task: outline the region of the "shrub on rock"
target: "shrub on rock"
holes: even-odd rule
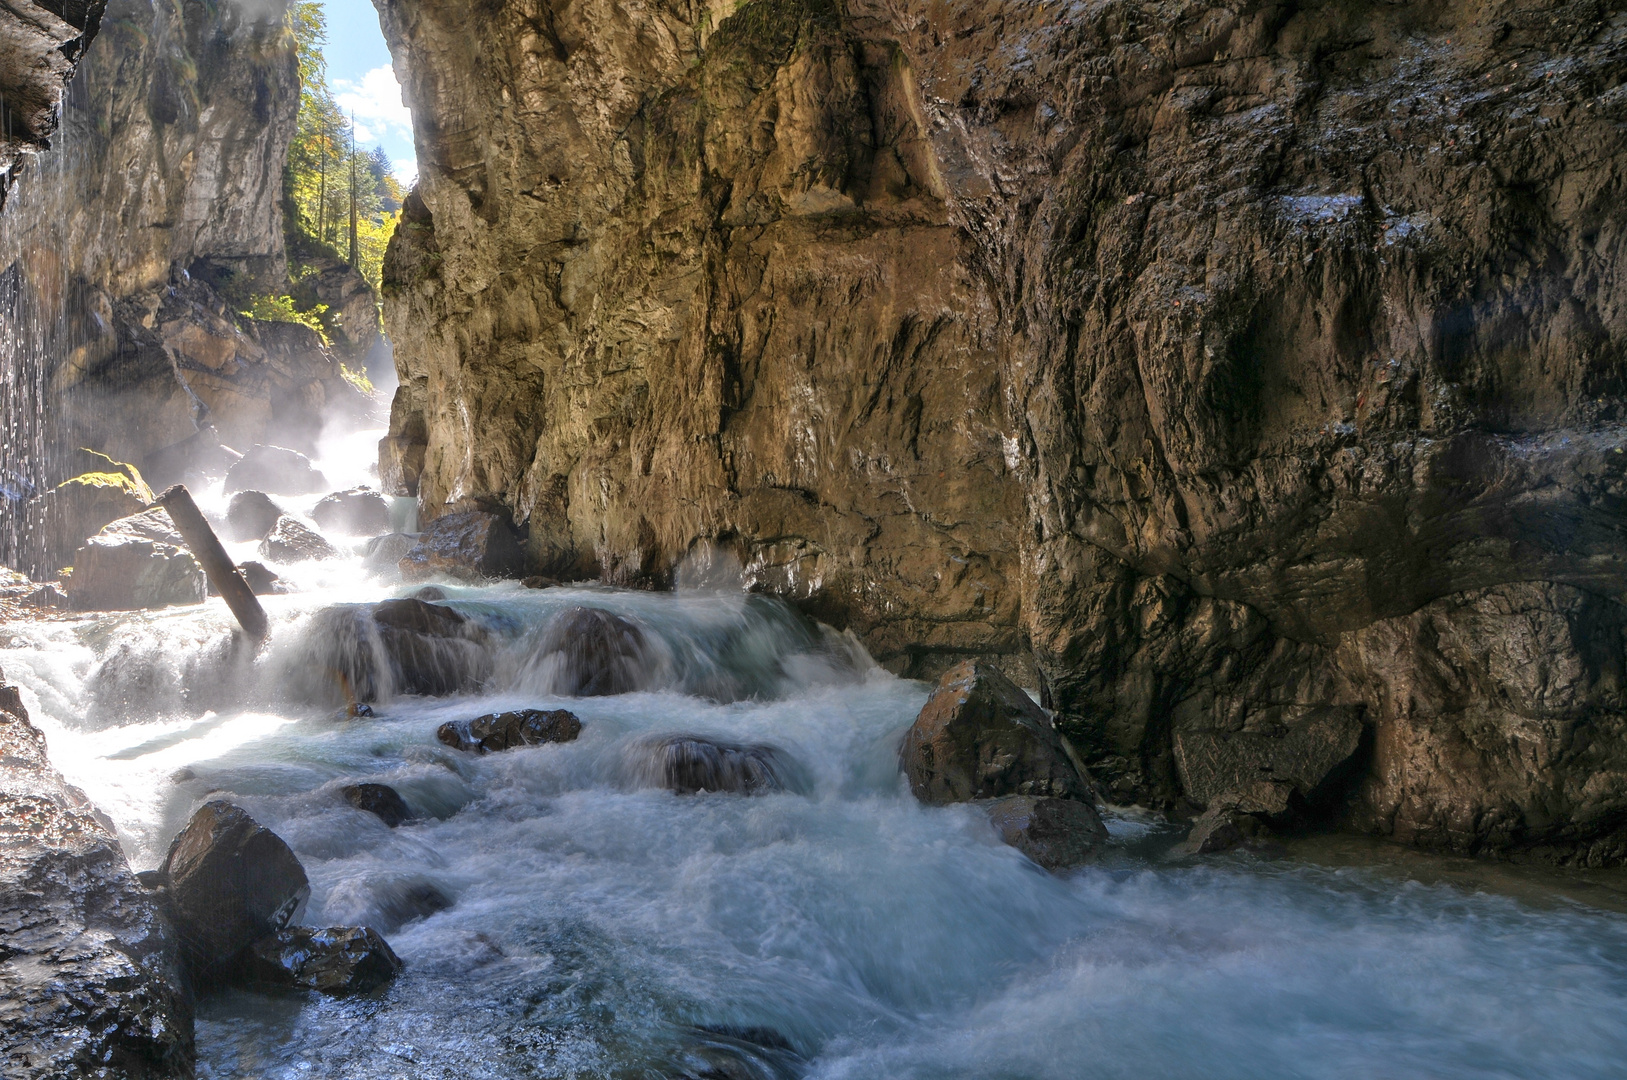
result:
[[[223,490],[230,492],[253,490],[285,495],[314,494],[332,488],[326,478],[304,454],[282,447],[256,444],[228,470]]]
[[[110,523],[77,550],[67,586],[72,607],[82,610],[127,610],[202,603],[207,595],[207,582],[203,571],[163,509],[155,509]]]
[[[321,528],[342,534],[353,535],[374,535],[390,527],[389,505],[378,492],[365,487],[331,493],[320,501],[312,511],[312,517]]]
[[[520,541],[503,516],[481,511],[465,511],[445,515],[430,523],[416,543],[399,562],[399,569],[407,580],[419,580],[438,574],[468,580],[517,576],[524,568],[525,556]]]
[[[924,803],[943,804],[1012,795],[1090,800],[1089,783],[1073,764],[1044,711],[998,669],[979,661],[967,661],[946,672],[903,740],[899,757],[913,793]]]
[[[257,940],[243,955],[240,965],[240,979],[252,984],[313,990],[330,995],[364,993],[389,983],[404,966],[380,934],[368,927],[339,927],[329,928],[289,927]]]
[[[269,534],[283,514],[283,509],[262,491],[242,491],[234,495],[230,501],[222,531],[226,539],[234,542],[255,541],[262,540]]]
[[[528,709],[496,714],[488,714],[463,723],[453,721],[443,724],[436,732],[440,742],[459,750],[486,752],[504,750],[520,746],[573,741],[579,736],[582,727],[580,719],[567,710],[543,710]]]
[[[244,810],[228,802],[216,800],[202,806],[173,840],[162,867],[170,908],[179,932],[185,960],[196,978],[212,980],[250,944],[289,925],[311,892],[303,866],[281,838],[252,819]]]

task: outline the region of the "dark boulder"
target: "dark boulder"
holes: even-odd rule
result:
[[[166,510],[155,509],[110,523],[78,549],[66,587],[72,606],[80,610],[128,610],[202,603],[207,596],[207,583],[203,570],[174,529]]]
[[[1293,804],[1312,804],[1326,800],[1327,789],[1358,750],[1362,733],[1361,713],[1355,708],[1329,707],[1314,710],[1295,723],[1258,731],[1178,731],[1174,737],[1174,758],[1187,798],[1202,808],[1221,803],[1248,813],[1283,815]]]
[[[566,710],[544,710],[526,709],[498,714],[488,714],[466,722],[447,722],[436,731],[440,742],[459,750],[487,752],[503,750],[521,746],[575,741],[583,727],[578,717]]]
[[[368,703],[396,695],[438,696],[477,690],[490,673],[492,664],[487,633],[478,624],[449,607],[403,597],[369,605],[338,605],[316,613],[307,631],[304,648],[289,671],[290,678],[316,697]]]
[[[374,535],[390,528],[389,507],[381,494],[365,486],[332,493],[320,501],[312,511],[312,519],[324,530],[347,535]]]
[[[1285,850],[1273,841],[1266,822],[1261,816],[1242,811],[1231,805],[1217,804],[1212,806],[1194,821],[1187,838],[1174,849],[1174,854],[1182,856],[1214,854],[1241,848],[1256,854],[1276,855],[1285,854]]]
[[[409,580],[419,580],[437,575],[467,580],[518,576],[525,564],[524,548],[504,516],[481,511],[464,511],[446,515],[431,522],[420,536],[417,543],[399,562],[400,572]]]
[[[539,651],[542,665],[548,673],[550,690],[559,694],[578,697],[618,695],[643,688],[651,664],[645,635],[638,625],[627,618],[596,608],[574,607],[554,615],[545,631]]]
[[[320,535],[292,517],[285,515],[279,519],[272,530],[259,545],[259,553],[270,561],[286,564],[296,562],[336,558],[341,553]]]
[[[390,828],[395,828],[412,818],[411,810],[397,791],[389,786],[375,783],[364,783],[344,786],[340,792],[347,802],[358,809],[374,814]]]
[[[238,565],[238,569],[255,595],[273,595],[282,592],[280,577],[259,561],[250,561]]]
[[[253,490],[285,495],[314,494],[331,488],[325,477],[303,453],[277,446],[255,445],[227,471],[224,487],[225,492]]]
[[[428,602],[433,602],[446,600],[448,596],[444,589],[437,586],[430,585],[421,587],[408,594],[410,598]]]
[[[280,837],[256,823],[246,812],[231,803],[216,800],[202,806],[172,842],[162,867],[171,911],[183,944],[183,954],[194,977],[209,983],[248,945],[287,926],[309,897],[309,883],[299,860]]]
[[[235,542],[258,541],[263,539],[270,533],[284,513],[281,507],[261,491],[240,491],[233,496],[228,506],[223,532],[225,539]]]
[[[1088,780],[1078,770],[1043,710],[999,670],[981,662],[967,660],[946,672],[903,740],[899,756],[914,795],[923,802],[941,804],[1012,795],[1090,799]]]
[[[736,744],[694,735],[674,735],[641,742],[631,749],[631,762],[634,779],[640,786],[661,787],[682,794],[725,792],[752,795],[784,790],[803,791],[807,788],[806,780],[794,764],[778,748],[761,744]]]
[[[1007,796],[987,805],[989,819],[1001,839],[1047,870],[1056,871],[1080,865],[1094,857],[1108,839],[1107,831],[1099,815],[1091,805],[1081,800],[1026,796]]]
[[[330,995],[366,993],[391,982],[404,966],[380,934],[368,927],[337,927],[324,929],[289,927],[255,941],[242,957],[239,978],[251,984],[313,990]]]

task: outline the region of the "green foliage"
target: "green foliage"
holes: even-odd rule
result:
[[[368,377],[364,369],[353,369],[341,362],[340,366],[342,378],[360,392],[370,397],[375,394],[375,388]]]
[[[238,311],[242,317],[267,322],[281,322],[302,325],[316,332],[327,346],[332,344],[321,317],[329,310],[326,304],[317,304],[307,310],[301,311],[295,305],[293,298],[287,295],[259,295],[253,297],[249,307]]]
[[[298,122],[284,175],[285,206],[289,225],[306,243],[301,245],[351,262],[378,291],[383,257],[405,194],[391,172],[392,163],[381,146],[368,150],[356,144],[350,119],[341,111],[326,80],[326,68],[321,49],[328,36],[320,0],[299,0],[289,8],[288,27],[296,43],[302,84]],[[352,250],[350,224],[353,205],[356,218],[356,242]]]
[[[58,485],[59,489],[75,485],[123,489],[145,503],[152,503],[154,494],[135,465],[114,459],[107,455],[82,447],[79,452],[87,457],[83,462],[95,467]]]

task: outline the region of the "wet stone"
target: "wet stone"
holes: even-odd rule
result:
[[[299,860],[280,837],[257,823],[243,809],[224,801],[211,801],[199,809],[171,844],[162,869],[168,883],[170,906],[182,943],[184,957],[194,977],[208,981],[249,944],[288,925],[309,897],[309,883]]]
[[[1260,816],[1229,805],[1215,805],[1198,817],[1186,839],[1173,850],[1177,856],[1214,854],[1241,849],[1257,854],[1276,856],[1286,854],[1286,850],[1273,839],[1266,821]]]
[[[634,776],[641,786],[662,787],[680,794],[719,792],[753,795],[785,790],[805,790],[806,782],[794,764],[777,748],[763,744],[736,744],[693,735],[673,735],[637,744],[631,749]]]
[[[488,714],[466,722],[447,722],[437,730],[438,741],[459,750],[486,752],[499,751],[520,746],[573,741],[579,736],[582,726],[578,717],[566,710],[536,710],[529,709],[496,714]]]
[[[321,471],[316,469],[306,455],[287,448],[256,444],[228,470],[223,490],[230,492],[253,490],[284,495],[314,494],[331,488]]]
[[[399,793],[389,786],[375,783],[364,783],[344,786],[340,792],[347,802],[358,809],[374,814],[390,828],[395,828],[412,818],[411,811]]]
[[[238,565],[238,569],[252,592],[257,595],[273,595],[281,592],[281,578],[262,563],[257,561],[250,561]]]
[[[431,522],[419,537],[418,541],[400,560],[398,566],[406,580],[420,580],[437,574],[464,580],[513,577],[521,571],[525,562],[524,548],[503,515],[478,511],[466,511],[446,515]]]
[[[320,528],[347,535],[374,535],[390,527],[389,508],[383,497],[377,491],[364,487],[331,493],[320,501],[310,514]]]
[[[579,697],[619,695],[640,689],[650,666],[645,635],[638,625],[625,617],[597,608],[575,607],[555,615],[544,634],[540,651],[542,663],[550,669],[551,689],[560,694]]]
[[[295,562],[328,559],[339,557],[339,551],[323,537],[294,518],[285,515],[279,519],[272,530],[259,545],[259,552],[265,558],[273,562],[286,564]]]
[[[385,533],[369,540],[365,546],[363,554],[363,565],[370,570],[377,571],[388,570],[393,571],[397,570],[399,562],[413,547],[417,541],[415,537],[408,534],[398,533]]]
[[[72,606],[80,610],[129,610],[202,603],[208,593],[204,572],[174,529],[166,510],[156,509],[110,523],[78,549],[66,587]]]
[[[1180,731],[1174,735],[1174,758],[1184,790],[1194,804],[1206,807],[1222,803],[1250,813],[1284,815],[1294,802],[1315,803],[1325,797],[1340,768],[1355,755],[1361,740],[1362,724],[1358,708],[1327,707],[1315,710],[1297,722],[1267,731]]]
[[[236,493],[230,500],[222,533],[225,539],[235,542],[258,541],[263,539],[270,533],[285,512],[264,492],[251,490]]]
[[[380,934],[368,927],[339,927],[329,928],[289,927],[257,940],[244,954],[240,965],[242,981],[257,985],[308,989],[331,995],[366,993],[391,982],[404,966]]]
[[[1093,806],[1079,800],[1024,796],[1009,796],[987,804],[988,818],[1001,839],[1047,870],[1058,871],[1081,865],[1095,856],[1107,841],[1109,833]]]

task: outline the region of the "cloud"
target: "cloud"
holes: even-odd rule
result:
[[[410,141],[412,134],[412,119],[410,111],[402,102],[401,91],[390,66],[382,66],[366,72],[360,80],[334,79],[335,101],[345,113],[354,115],[358,124],[358,138],[365,122],[370,139],[395,135]]]

